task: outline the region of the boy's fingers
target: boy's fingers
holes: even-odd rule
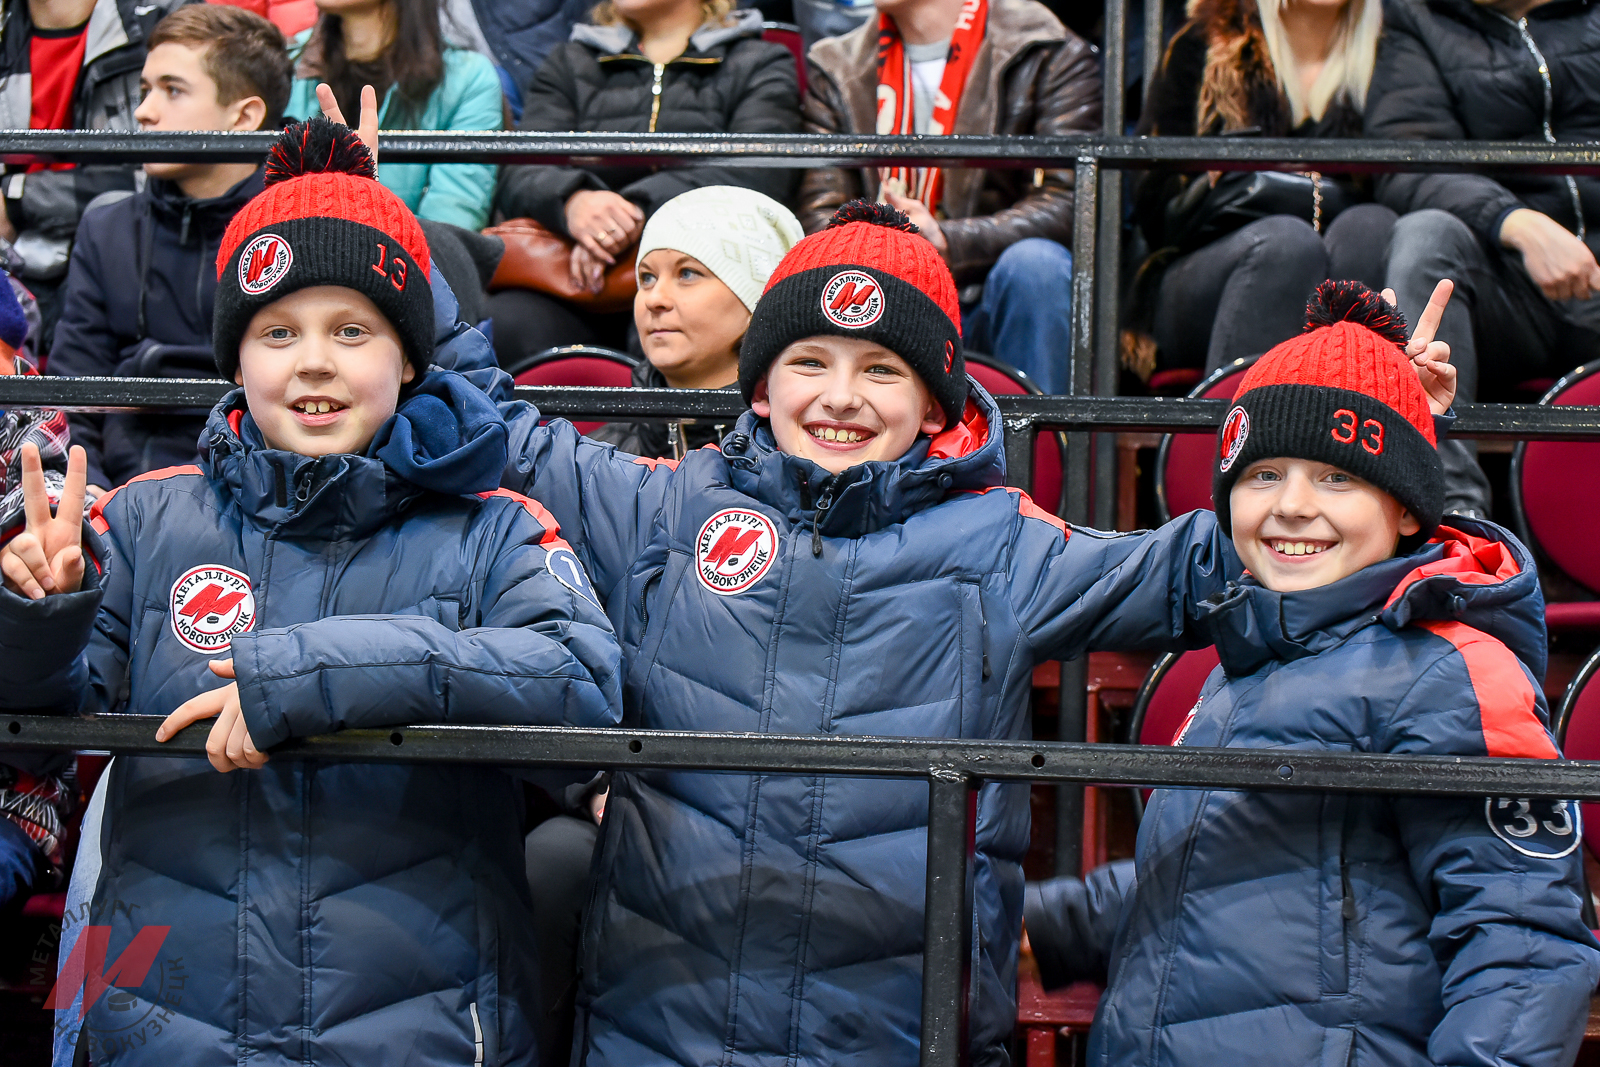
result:
[[[25,521],[27,529],[36,531],[44,528],[52,520],[47,490],[43,475],[42,463],[38,446],[32,443],[25,443],[21,450]]]
[[[46,594],[20,557],[8,550],[0,558],[0,572],[8,583],[21,595],[33,600],[42,599]]]
[[[79,546],[71,545],[57,553],[51,569],[56,588],[61,592],[76,592],[80,590],[85,569],[83,553]]]
[[[214,660],[209,662],[208,666],[211,671],[218,676],[223,678],[232,679],[236,677],[233,664],[233,660],[230,658],[222,660]]]
[[[216,770],[223,774],[236,768],[226,753],[233,724],[227,715],[219,715],[208,736],[206,747],[208,759]]]
[[[1453,282],[1449,279],[1442,279],[1436,286],[1412,336],[1409,347],[1418,350],[1425,349],[1434,339],[1453,290]]]
[[[54,590],[56,586],[52,569],[45,555],[42,544],[35,535],[25,532],[12,540],[8,546],[7,558],[16,560],[28,582],[38,588],[41,596]],[[28,585],[19,582],[27,592]]]
[[[318,84],[315,91],[321,111],[325,117],[334,122],[348,126],[330,85],[324,82]]]
[[[376,92],[373,86],[367,85],[362,88],[360,95],[361,114],[359,119],[358,136],[368,148],[376,165],[378,157],[378,140],[379,120],[377,98]]]
[[[69,449],[67,470],[57,516],[72,521],[81,543],[81,523],[86,491],[86,451],[80,446],[73,446]]]
[[[221,706],[216,696],[217,691],[210,691],[198,695],[183,703],[168,716],[158,728],[156,734],[157,740],[163,742],[194,723],[217,715]]]
[[[1383,288],[1380,294],[1383,300],[1388,304],[1397,306],[1398,302],[1396,292],[1391,288]]]

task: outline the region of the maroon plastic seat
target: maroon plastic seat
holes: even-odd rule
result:
[[[1195,368],[1180,368],[1154,372],[1146,385],[1151,393],[1159,395],[1187,395],[1205,376],[1202,370]]]
[[[1155,663],[1141,686],[1130,714],[1129,735],[1132,743],[1142,745],[1171,745],[1197,705],[1206,679],[1219,664],[1219,658],[1213,646],[1181,653],[1168,653]],[[1140,809],[1151,791],[1140,788],[1136,793]]]
[[[1060,515],[1064,482],[1064,436],[1058,433],[1040,432],[1035,439],[1033,474],[1029,495],[1042,507],[1054,514]],[[966,353],[967,372],[992,395],[1012,395],[1041,394],[1041,390],[1029,376],[1020,370],[994,358],[974,353]]]
[[[807,68],[804,43],[799,27],[792,23],[773,21],[765,21],[762,25],[762,40],[783,45],[793,54],[796,64],[799,94],[803,99],[807,83]]]
[[[517,385],[603,387],[625,388],[631,386],[633,371],[638,362],[624,352],[592,346],[570,346],[548,349],[535,354],[525,363],[510,370]],[[588,433],[604,424],[594,421],[573,421],[580,433]]]
[[[1213,459],[1217,445],[1215,432],[1165,435],[1157,454],[1155,477],[1158,508],[1163,522],[1196,510],[1212,510],[1214,506],[1211,495]],[[1247,359],[1220,368],[1198,384],[1188,395],[1194,398],[1233,398],[1242,378],[1255,359]]]
[[[1580,600],[1547,604],[1547,625],[1553,630],[1600,630],[1600,565],[1600,558],[1593,550],[1595,518],[1600,516],[1600,444],[1583,442],[1530,441],[1518,443],[1513,453],[1511,483],[1514,518],[1519,535],[1540,555],[1540,567],[1552,566],[1585,591]],[[1580,405],[1600,406],[1600,360],[1578,368],[1553,385],[1538,403],[1563,406]]]
[[[1588,658],[1569,684],[1555,712],[1554,731],[1563,754],[1569,759],[1586,760],[1600,759],[1600,685],[1590,685],[1600,667],[1600,649]],[[1581,805],[1585,845],[1591,855],[1600,860],[1600,804],[1588,802]]]

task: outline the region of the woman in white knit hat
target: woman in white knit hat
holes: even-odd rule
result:
[[[640,238],[634,317],[641,346],[648,362],[635,371],[634,384],[641,387],[724,388],[738,383],[738,347],[771,271],[804,232],[792,212],[768,196],[739,186],[708,186],[686,192],[668,201],[650,218]],[[610,423],[590,435],[639,456],[680,458],[689,450],[719,439],[732,426],[686,421],[665,423]]]

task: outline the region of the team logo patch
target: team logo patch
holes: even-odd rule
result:
[[[186,645],[199,653],[210,654],[225,651],[230,647],[232,636],[250,630],[255,620],[256,603],[248,576],[229,568],[218,566],[200,566],[188,571],[174,583],[171,593],[171,622],[175,635]]]
[[[250,242],[240,256],[238,268],[239,285],[246,294],[256,295],[268,291],[285,276],[293,263],[293,252],[288,242],[280,236],[268,233],[259,236]]]
[[[1581,812],[1575,801],[1528,798],[1499,797],[1486,799],[1486,818],[1490,829],[1516,852],[1534,858],[1562,858],[1576,851],[1582,839]]]
[[[1221,437],[1221,445],[1220,472],[1227,472],[1231,467],[1244,447],[1250,433],[1250,421],[1247,412],[1241,407],[1235,406],[1229,413],[1224,424]]]
[[[732,595],[741,593],[763,577],[770,567],[777,549],[777,530],[772,521],[760,513],[742,509],[728,509],[713,515],[702,527],[696,539],[696,572],[702,585],[718,595]]]
[[[598,605],[599,601],[586,572],[574,552],[570,548],[558,547],[546,550],[546,568],[556,580],[574,592]]]
[[[860,329],[875,323],[881,317],[885,306],[882,287],[877,280],[860,271],[850,270],[835,275],[825,286],[821,299],[821,308],[827,319],[837,325],[850,329]]]

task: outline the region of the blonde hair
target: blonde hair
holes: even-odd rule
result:
[[[1259,0],[1258,10],[1270,58],[1277,75],[1279,86],[1290,103],[1293,125],[1298,126],[1307,119],[1321,120],[1333,100],[1342,95],[1357,112],[1364,108],[1366,95],[1374,67],[1377,43],[1382,23],[1382,0],[1348,0],[1339,22],[1328,58],[1321,73],[1308,92],[1302,88],[1299,71],[1280,19],[1280,8],[1295,0]]]
[[[736,6],[737,0],[701,0],[702,25],[708,23],[718,26],[723,26]],[[590,11],[590,20],[593,24],[604,26],[627,24],[632,28],[637,29],[618,13],[612,0],[602,0]]]

